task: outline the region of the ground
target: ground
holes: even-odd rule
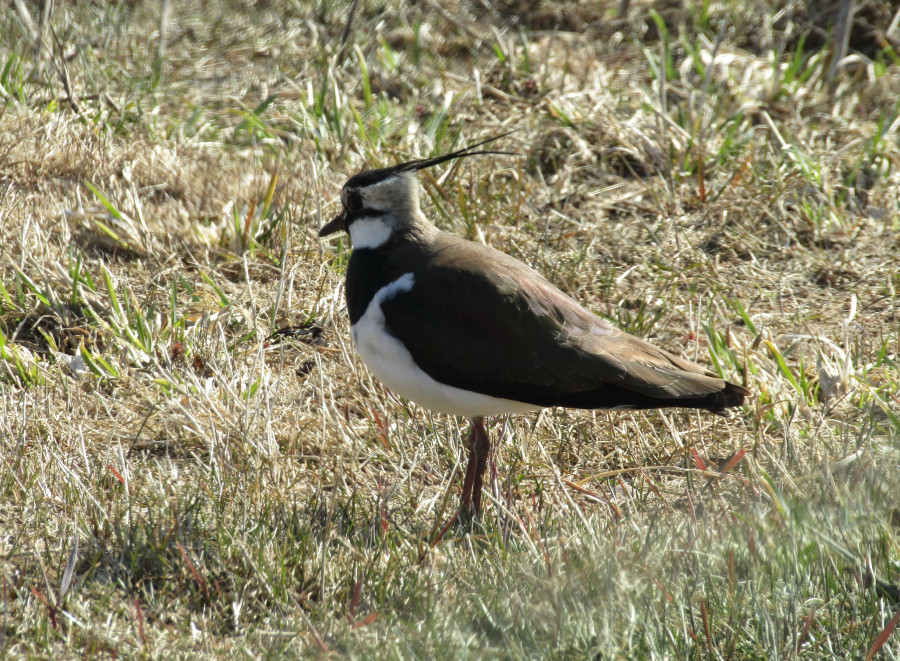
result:
[[[849,3],[604,1],[403,2],[33,3],[22,0],[0,17],[0,657],[180,658],[217,657],[728,659],[900,658],[900,349],[900,13],[886,0]],[[318,242],[316,230],[337,212],[342,182],[360,170],[441,153],[508,132],[496,145],[516,155],[476,157],[423,173],[425,211],[441,228],[493,246],[532,265],[594,313],[753,390],[751,402],[728,419],[693,412],[612,413],[556,410],[489,421],[495,444],[484,521],[434,540],[459,494],[466,423],[401,402],[373,379],[352,350],[343,295],[347,239]]]

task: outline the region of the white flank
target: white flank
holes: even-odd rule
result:
[[[439,383],[415,364],[410,353],[401,342],[386,331],[384,315],[380,304],[402,292],[410,291],[414,283],[414,274],[407,273],[378,291],[369,304],[364,314],[352,328],[352,338],[358,352],[369,369],[382,383],[397,394],[431,410],[448,414],[471,417],[497,415],[508,413],[521,413],[538,409],[535,405],[479,394]],[[353,236],[354,248],[359,246]]]
[[[356,249],[377,248],[384,244],[390,237],[392,230],[392,226],[381,217],[376,217],[372,218],[362,218],[352,221],[348,230],[350,235],[353,248]]]

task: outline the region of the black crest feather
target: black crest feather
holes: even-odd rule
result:
[[[479,147],[507,136],[513,132],[508,132],[481,141],[450,153],[430,158],[412,160],[389,167],[364,171],[350,178],[344,187],[355,188],[369,186],[402,172],[419,171],[447,161],[477,155],[493,154],[498,155],[519,155],[514,152],[491,150],[472,151]]]

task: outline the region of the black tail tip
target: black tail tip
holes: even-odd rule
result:
[[[752,395],[751,391],[741,386],[726,382],[724,389],[719,391],[716,406],[711,412],[723,417],[730,417],[730,412],[726,409],[742,406],[747,403],[747,399]]]

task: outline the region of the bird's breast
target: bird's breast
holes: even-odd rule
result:
[[[533,405],[489,396],[440,383],[421,369],[406,346],[388,331],[382,303],[394,297],[409,292],[415,285],[414,273],[407,273],[377,290],[372,296],[364,312],[352,326],[351,333],[356,350],[369,370],[386,386],[395,393],[424,407],[442,413],[472,417],[526,412],[540,408]]]

